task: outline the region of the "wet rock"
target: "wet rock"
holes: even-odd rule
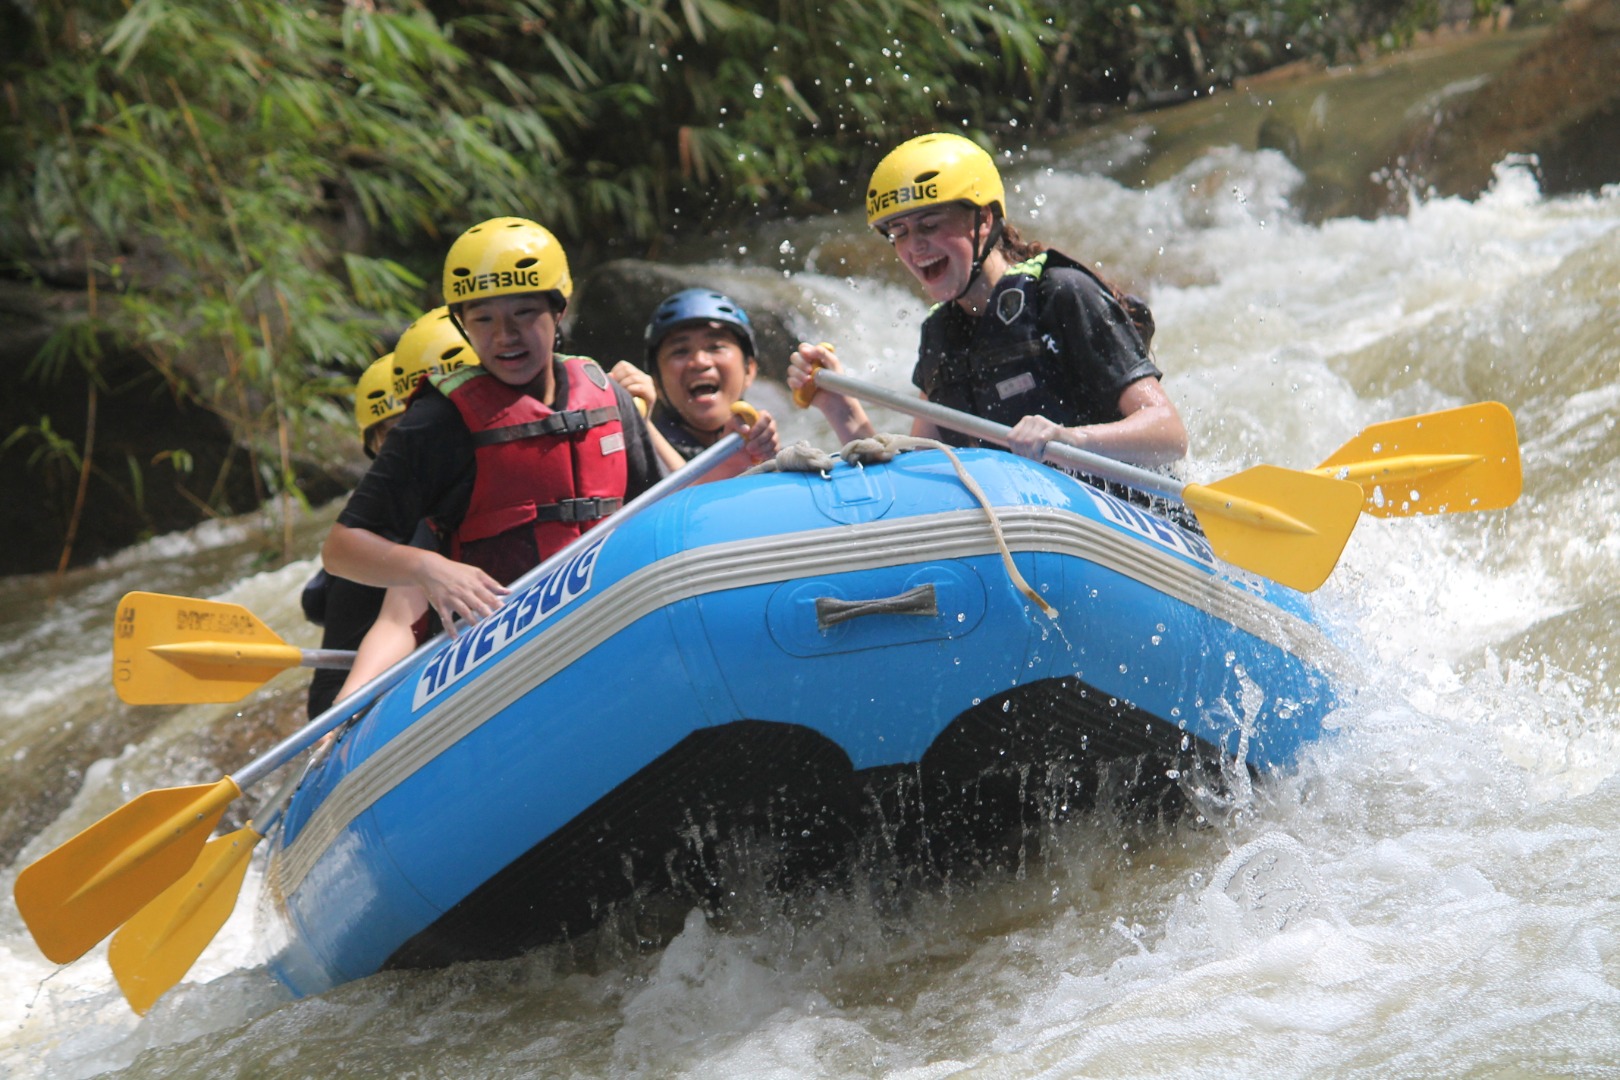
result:
[[[645,369],[647,362],[643,335],[650,315],[659,302],[672,293],[690,287],[714,287],[737,301],[747,312],[753,326],[760,376],[777,380],[785,379],[788,355],[801,339],[790,327],[790,313],[773,305],[768,298],[731,283],[707,279],[693,268],[673,267],[628,258],[605,263],[588,273],[576,289],[564,329],[564,349],[593,357],[607,366],[625,359]]]
[[[1440,194],[1475,197],[1491,184],[1493,166],[1512,155],[1533,155],[1538,161],[1543,193],[1551,195],[1594,190],[1620,180],[1620,82],[1614,75],[1620,68],[1620,0],[1594,0],[1571,11],[1543,40],[1524,52],[1510,67],[1471,94],[1450,104],[1433,124],[1411,134],[1407,155],[1412,170]]]

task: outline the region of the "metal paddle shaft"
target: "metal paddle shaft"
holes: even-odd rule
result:
[[[248,787],[263,779],[351,717],[355,712],[401,680],[425,654],[441,646],[449,634],[441,634],[331,708],[234,774],[209,784],[150,790],[91,825],[19,872],[13,890],[17,906],[41,951],[56,963],[66,963],[83,954],[180,879],[193,865],[228,805]],[[744,445],[736,433],[725,436],[678,471],[654,485],[600,525],[548,559],[513,584],[521,588],[567,562],[580,549],[669,494],[705,476]]]
[[[1005,425],[910,395],[900,393],[838,373],[817,368],[814,375],[816,386],[856,397],[934,422],[939,426],[1006,447],[1012,429]],[[1137,489],[1158,493],[1182,502],[1184,483],[1148,470],[1060,443],[1049,442],[1042,453],[1044,459]]]
[[[238,644],[227,641],[189,641],[149,646],[148,650],[163,657],[214,663],[249,665],[254,664],[338,670],[351,668],[355,655],[354,650],[324,649],[304,649],[288,646]]]
[[[1061,443],[1047,442],[1042,459],[1140,490],[1155,493],[1186,505],[1194,514],[1217,558],[1303,592],[1319,587],[1332,571],[1357,520],[1364,495],[1359,485],[1343,480],[1263,464],[1209,484],[1187,483]],[[1005,445],[1012,429],[988,420],[822,369],[815,372],[815,383],[823,388],[881,404],[965,434]]]
[[[356,711],[391,688],[422,660],[450,639],[446,630],[333,706],[230,777],[242,791],[268,775],[340,725]],[[731,432],[614,513],[600,525],[577,538],[511,584],[513,594],[565,564],[585,545],[600,540],[604,530],[612,530],[663,498],[701,479],[745,445],[741,436]]]

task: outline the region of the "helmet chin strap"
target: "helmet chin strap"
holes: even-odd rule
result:
[[[974,256],[966,282],[962,288],[948,303],[953,303],[961,299],[973,286],[983,272],[983,263],[999,242],[1003,234],[1003,226],[1000,214],[991,209],[992,223],[982,249],[980,245],[980,236],[981,226],[976,216],[974,235]]]

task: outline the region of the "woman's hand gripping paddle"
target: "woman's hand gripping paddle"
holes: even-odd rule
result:
[[[19,872],[13,889],[17,906],[41,951],[55,963],[67,963],[82,955],[159,895],[193,865],[227,806],[244,791],[308,748],[397,683],[449,638],[441,633],[234,774],[213,783],[148,791],[84,830]],[[705,476],[742,447],[743,440],[733,432],[621,508],[616,514],[540,564],[513,584],[514,594],[568,562],[584,545],[596,542],[630,517]]]

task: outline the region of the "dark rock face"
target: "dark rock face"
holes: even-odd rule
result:
[[[667,295],[690,287],[712,287],[732,297],[747,311],[754,333],[760,378],[785,379],[788,357],[801,338],[792,330],[781,312],[770,307],[759,298],[703,278],[696,268],[671,267],[629,258],[605,263],[588,273],[574,294],[565,331],[564,350],[590,356],[609,368],[622,359],[646,370],[648,366],[643,334],[652,311]]]
[[[95,392],[92,468],[71,548],[71,566],[85,565],[149,536],[191,527],[212,512],[241,513],[255,508],[262,497],[251,460],[220,417],[176,398],[153,369],[137,355],[108,352],[98,362],[99,383]],[[0,454],[0,507],[5,507],[6,541],[0,545],[0,576],[56,570],[67,540],[79,486],[78,456],[91,418],[91,386],[82,367],[71,363],[49,376],[26,377],[58,319],[71,318],[85,300],[80,293],[9,286],[0,298],[0,359],[11,380],[0,400],[0,446],[9,443]],[[298,469],[301,486],[313,503],[333,498],[343,490],[343,480],[308,464]]]
[[[1441,194],[1472,198],[1483,192],[1492,180],[1492,167],[1512,153],[1536,156],[1544,195],[1591,191],[1620,180],[1620,41],[1620,0],[1594,0],[1570,12],[1543,40],[1524,52],[1513,65],[1474,93],[1454,103],[1430,128],[1413,134],[1408,157],[1414,169]]]

